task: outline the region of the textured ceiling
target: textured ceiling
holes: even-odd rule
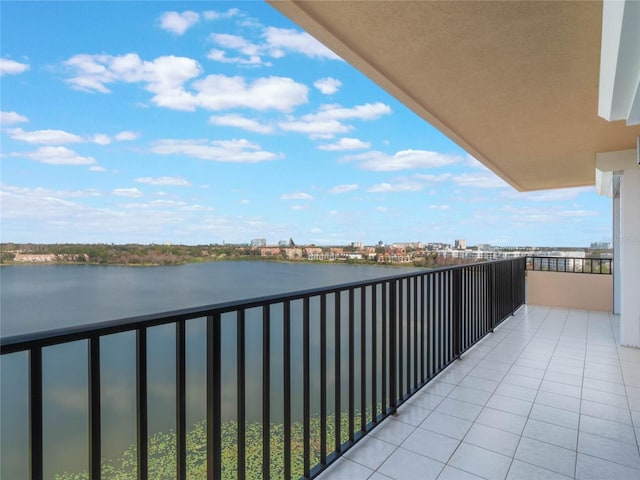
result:
[[[640,127],[627,127],[624,122],[608,122],[597,116],[602,12],[601,2],[401,1],[285,1],[268,2],[440,130],[517,189],[522,191],[595,184],[595,153],[634,148]]]

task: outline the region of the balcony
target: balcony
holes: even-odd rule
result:
[[[618,317],[609,313],[541,306],[524,306],[398,409],[398,415],[388,419],[318,478],[325,479],[503,479],[543,478],[548,479],[631,479],[640,478],[640,456],[637,448],[640,432],[640,350],[617,346]]]
[[[75,366],[60,374],[63,388],[74,382],[72,371],[86,371],[86,381],[74,386],[86,392],[69,424],[85,423],[79,430],[87,444],[80,478],[157,478],[161,469],[172,478],[484,478],[635,478],[640,472],[637,438],[640,434],[640,375],[633,369],[640,361],[640,350],[616,346],[617,317],[603,312],[524,305],[525,258],[514,259],[399,276],[319,290],[215,306],[2,340],[3,363],[17,365],[27,377],[11,385],[20,399],[14,416],[26,419],[14,439],[25,447],[4,448],[4,462],[12,461],[19,478],[52,477],[52,459],[60,451],[73,458],[76,454],[52,444],[56,421],[51,404],[51,385],[57,377],[50,362],[59,348],[76,349]],[[114,463],[110,423],[108,395],[118,374],[132,378],[129,397],[134,415],[127,421],[135,426],[134,444]],[[175,418],[175,428],[168,432],[156,432],[151,417],[161,415]],[[170,408],[155,406],[159,386],[174,398]],[[118,373],[114,357],[129,359],[129,366]],[[169,371],[172,384],[157,377],[158,368]],[[590,266],[591,271],[610,272],[611,267]],[[158,458],[159,439],[168,445]],[[578,273],[575,278],[607,276]],[[127,457],[127,469],[116,465]],[[197,380],[195,398],[192,387],[194,374]]]

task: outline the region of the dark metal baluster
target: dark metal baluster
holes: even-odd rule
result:
[[[348,348],[348,379],[349,393],[348,418],[349,438],[350,442],[354,442],[355,391],[354,378],[355,374],[354,369],[355,365],[354,350],[355,337],[354,326],[354,289],[350,288],[348,291],[348,325],[349,329]]]
[[[236,323],[237,322],[236,337],[237,389],[237,453],[238,457],[237,462],[237,479],[244,479],[246,474],[246,376],[246,358],[245,354],[246,346],[246,338],[245,334],[246,326],[244,308],[237,311]]]
[[[43,478],[43,411],[42,368],[42,347],[33,347],[29,352],[29,411],[30,434],[29,438],[30,444],[30,478],[33,480],[38,480]]]
[[[386,414],[387,408],[387,374],[389,367],[388,360],[387,324],[388,320],[387,305],[387,281],[381,284],[382,306],[382,320],[381,324],[382,332],[381,347],[382,351],[381,366],[382,370],[381,375],[382,414]]]
[[[221,454],[222,450],[221,439],[221,316],[219,312],[207,317],[207,439],[207,479],[221,480]]]
[[[91,480],[96,480],[101,478],[101,413],[100,370],[100,337],[91,337],[88,342],[89,366],[89,471]]]
[[[335,441],[335,451],[340,453],[341,449],[341,380],[341,314],[340,291],[334,293],[335,304],[334,302],[334,326],[335,338],[334,363],[335,373],[334,384],[335,388],[334,395],[334,419]]]
[[[327,423],[326,421],[327,407],[327,338],[326,306],[327,301],[326,294],[322,294],[320,301],[320,444],[320,462],[322,465],[326,464],[327,448]]]
[[[415,391],[418,386],[418,278],[416,275],[413,279],[413,365],[412,369],[413,375],[413,385],[411,391]]]
[[[378,360],[377,355],[377,341],[378,343],[377,332],[378,313],[377,304],[377,285],[373,283],[371,293],[371,303],[372,307],[371,316],[372,320],[371,331],[371,358],[372,382],[371,380],[372,385],[371,389],[372,395],[371,401],[372,409],[372,419],[374,423],[377,423],[378,410],[377,407],[377,364]]]
[[[361,412],[361,421],[360,430],[364,432],[366,429],[366,402],[367,398],[366,391],[367,382],[366,373],[366,287],[360,287],[360,318],[361,322],[360,329],[361,357],[360,361],[361,365],[360,379],[361,381],[361,400],[360,404]]]
[[[425,348],[426,322],[427,318],[426,305],[426,283],[427,275],[422,274],[421,278],[420,299],[419,297],[421,311],[420,320],[420,350],[421,354],[420,359],[420,384],[423,385],[426,381],[426,368],[427,356]]]
[[[397,377],[398,362],[396,350],[397,317],[397,313],[396,309],[397,305],[397,296],[398,280],[394,280],[390,282],[389,316],[389,389],[390,413],[395,415],[398,404],[397,385]]]
[[[462,292],[464,269],[460,268],[453,271],[452,280],[454,285],[453,286],[452,294],[454,303],[452,306],[453,314],[453,358],[457,359],[460,357],[462,349],[462,303],[463,297]]]
[[[136,416],[137,422],[137,479],[144,480],[148,478],[148,412],[147,357],[147,332],[146,328],[141,328],[136,331],[136,408],[137,412]]]
[[[291,305],[289,300],[284,301],[283,328],[283,359],[284,397],[283,401],[284,405],[284,423],[283,427],[284,439],[284,475],[285,479],[291,479],[291,383]]]
[[[177,448],[176,452],[177,456],[177,479],[186,479],[186,356],[185,321],[178,321],[176,324],[176,438]]]
[[[401,401],[404,396],[404,364],[403,360],[404,350],[403,346],[404,334],[403,328],[404,320],[404,279],[398,279],[398,297],[396,298],[397,316],[396,320],[397,336],[397,346],[398,350],[396,360],[398,368],[397,377],[397,393],[396,397],[397,401]],[[397,402],[395,406],[399,406]],[[394,314],[396,313],[394,308]]]
[[[262,397],[262,446],[263,450],[262,461],[262,478],[266,480],[270,478],[271,452],[270,393],[271,380],[270,379],[270,318],[270,305],[262,305],[262,386],[263,390]]]
[[[305,296],[303,300],[303,391],[303,459],[304,477],[310,477],[310,337],[309,330],[310,326],[309,311],[309,297]]]

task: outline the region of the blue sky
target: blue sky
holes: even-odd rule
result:
[[[292,238],[298,243],[334,244],[415,241],[490,243],[495,245],[582,246],[611,238],[611,201],[596,194],[593,187],[519,194],[423,120],[263,2],[1,2],[1,238],[3,242],[244,243],[262,236],[272,243]]]

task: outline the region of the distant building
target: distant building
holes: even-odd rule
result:
[[[593,242],[590,244],[590,248],[594,250],[607,250],[612,248],[612,244],[609,242]]]
[[[251,240],[251,247],[265,247],[267,243],[265,238],[257,238]]]
[[[351,247],[356,248],[354,249],[359,249],[363,248],[363,242],[357,241],[358,242],[353,242],[351,243]]]
[[[455,249],[464,250],[467,248],[467,244],[466,240],[462,239],[458,240],[455,240],[455,244],[454,247]]]
[[[286,247],[288,244],[289,243],[285,240],[281,240],[278,242],[278,246],[282,247]]]

